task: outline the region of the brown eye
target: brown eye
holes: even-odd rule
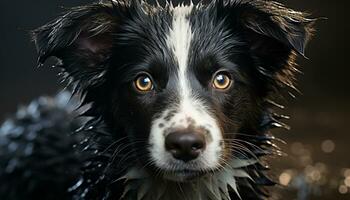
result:
[[[225,73],[221,72],[221,73],[216,74],[213,80],[213,86],[215,89],[222,90],[228,89],[232,84],[232,79]]]
[[[151,79],[148,75],[144,74],[143,75],[139,75],[134,82],[135,87],[138,91],[145,92],[151,91],[153,88],[153,84]]]

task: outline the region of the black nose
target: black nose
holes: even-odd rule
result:
[[[203,135],[198,133],[184,132],[173,132],[168,135],[165,139],[165,144],[167,151],[171,152],[171,153],[175,159],[181,160],[185,162],[196,159],[204,149],[205,147],[205,139]]]

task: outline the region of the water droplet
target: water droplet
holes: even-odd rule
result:
[[[86,138],[84,140],[79,143],[82,144],[83,144],[88,142],[89,140],[90,139]]]
[[[69,192],[71,192],[75,190],[81,186],[83,182],[83,178],[80,178],[73,186],[68,189]]]
[[[87,188],[81,193],[80,197],[81,197],[83,200],[89,191],[89,189]]]
[[[90,147],[90,145],[88,145],[84,147],[82,151],[85,151],[89,149]]]
[[[105,177],[104,173],[103,176],[102,174],[99,178],[99,180],[103,180]]]

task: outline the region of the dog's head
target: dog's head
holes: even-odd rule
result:
[[[67,73],[69,78],[84,95],[86,102],[92,102],[95,114],[103,117],[112,130],[115,139],[127,136],[134,151],[139,157],[137,162],[163,172],[165,179],[184,180],[219,169],[229,161],[235,148],[231,138],[242,133],[249,134],[256,134],[262,116],[264,99],[272,92],[278,90],[286,85],[293,87],[294,58],[296,54],[303,54],[306,42],[310,36],[312,21],[306,18],[302,13],[287,9],[278,3],[267,1],[219,0],[206,4],[199,4],[154,6],[141,1],[126,1],[117,0],[107,3],[98,3],[81,7],[73,8],[56,20],[36,30],[34,36],[40,56],[40,62],[44,62],[48,57],[54,56],[60,60],[60,65]]]

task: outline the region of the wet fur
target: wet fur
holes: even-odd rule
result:
[[[174,71],[174,54],[169,50],[165,36],[172,19],[171,11],[175,5],[153,5],[139,1],[120,1],[102,2],[70,9],[57,19],[32,32],[39,54],[39,63],[43,64],[48,57],[58,57],[57,67],[62,69],[62,77],[67,81],[73,96],[78,96],[80,106],[85,108],[83,113],[70,110],[65,107],[57,108],[63,113],[53,118],[47,118],[39,108],[33,108],[41,116],[37,119],[33,112],[25,111],[26,120],[17,115],[11,125],[4,124],[0,130],[2,142],[0,146],[1,152],[0,171],[0,198],[5,199],[115,199],[122,198],[132,200],[137,199],[141,190],[146,190],[140,195],[146,199],[169,199],[173,197],[199,195],[192,198],[205,199],[262,199],[268,198],[268,193],[263,186],[275,185],[265,174],[266,166],[260,163],[261,156],[281,154],[273,143],[276,139],[268,133],[271,127],[288,127],[279,121],[285,117],[273,113],[272,108],[277,105],[268,99],[275,95],[283,95],[283,91],[294,90],[295,56],[304,54],[305,46],[313,31],[312,27],[314,20],[310,19],[303,13],[291,10],[278,3],[269,1],[227,0],[218,0],[211,3],[199,3],[191,14],[191,24],[194,30],[193,38],[188,62],[193,74],[197,74],[202,82],[209,80],[205,75],[216,71],[212,67],[221,66],[228,68],[235,78],[235,87],[225,95],[214,93],[215,99],[202,89],[198,93],[209,106],[223,133],[225,148],[221,167],[208,174],[213,177],[213,184],[205,185],[206,177],[196,180],[202,184],[195,193],[191,190],[184,192],[181,188],[192,182],[177,183],[173,189],[166,192],[160,190],[158,185],[175,185],[170,181],[158,179],[163,172],[151,161],[147,150],[149,134],[153,118],[163,111],[166,104],[175,104],[178,100],[171,91],[176,85],[169,85],[170,89],[157,93],[156,100],[149,95],[140,96],[133,93],[130,84],[139,70],[150,70],[160,86],[164,86]],[[74,143],[61,151],[54,151],[52,156],[62,158],[62,172],[41,171],[40,166],[31,165],[32,162],[40,162],[42,157],[37,154],[44,150],[36,147],[31,154],[25,154],[25,148],[19,148],[14,152],[9,147],[14,143],[21,147],[29,144],[26,139],[27,131],[19,132],[20,137],[14,137],[16,128],[30,129],[36,123],[40,125],[46,118],[51,124],[46,130],[42,127],[34,130],[36,134],[33,141],[46,141],[39,145],[55,147],[57,140],[51,138],[50,133],[58,131],[60,139],[69,144]],[[244,165],[238,167],[236,175],[228,163],[232,158],[241,160]],[[228,169],[234,177],[225,183],[219,174]],[[43,101],[43,107],[49,109],[49,117],[56,108]],[[130,170],[137,168],[139,172],[130,177]],[[145,183],[156,183],[154,187],[145,188]],[[71,117],[78,114],[83,117],[79,121]],[[73,159],[66,158],[69,152],[73,152]],[[9,165],[16,161],[13,170],[9,170]],[[34,176],[26,175],[37,171],[41,172]],[[46,177],[46,184],[42,184],[41,177]],[[59,181],[61,176],[67,176],[66,180]],[[61,121],[67,118],[70,123],[66,124]],[[81,127],[73,132],[72,127]],[[42,165],[46,168],[54,168],[49,165]],[[221,188],[227,192],[217,191]],[[44,194],[40,191],[51,191]],[[72,172],[67,175],[65,171]]]

